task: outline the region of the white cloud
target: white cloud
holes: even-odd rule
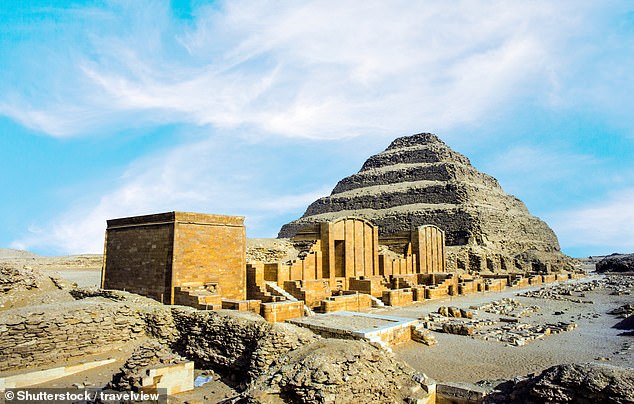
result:
[[[628,252],[634,252],[634,202],[634,187],[618,191],[580,207],[566,211],[550,213],[548,222],[558,235],[562,245],[571,248],[582,246],[598,248],[605,253],[617,251]]]
[[[30,226],[27,234],[10,244],[14,248],[36,250],[43,248],[67,254],[78,253],[100,253],[103,248],[103,240],[107,219],[176,210],[193,211],[247,216],[248,233],[264,236],[274,237],[265,221],[290,212],[301,212],[310,202],[328,193],[329,189],[308,192],[284,193],[274,191],[275,177],[265,172],[254,172],[246,163],[250,156],[236,156],[228,146],[217,140],[205,140],[180,146],[144,157],[132,163],[121,177],[118,186],[97,198],[95,203],[85,202],[71,207],[47,223]]]
[[[0,111],[26,125],[56,136],[89,133],[92,128],[114,123],[125,126],[130,113],[135,113],[135,121],[191,123],[219,127],[247,127],[285,136],[329,138],[369,133],[412,133],[424,126],[436,130],[476,121],[521,95],[532,94],[536,88],[548,89],[560,72],[558,60],[569,36],[579,28],[580,20],[589,7],[547,2],[525,3],[492,2],[428,3],[366,1],[289,3],[234,1],[225,3],[221,11],[211,7],[198,9],[193,25],[181,26],[171,19],[165,3],[152,3],[153,13],[140,12],[145,6],[124,3],[93,17],[112,22],[112,31],[97,32],[86,26],[92,51],[79,54],[68,69],[79,78],[72,81],[81,91],[72,98],[64,88],[36,103],[4,101]],[[122,13],[133,17],[121,19]]]

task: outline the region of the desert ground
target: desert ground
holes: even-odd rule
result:
[[[504,298],[513,298],[526,306],[538,306],[538,311],[527,317],[521,317],[519,321],[533,324],[556,323],[562,321],[572,321],[578,325],[574,330],[547,336],[523,346],[514,346],[497,341],[487,341],[466,336],[441,333],[433,333],[439,343],[429,348],[413,341],[395,347],[396,355],[415,368],[440,381],[465,382],[475,382],[485,379],[507,379],[531,373],[538,373],[544,369],[557,364],[595,362],[606,362],[619,366],[632,366],[632,336],[620,336],[624,331],[611,328],[621,320],[606,313],[615,308],[634,301],[631,295],[612,296],[610,289],[600,288],[585,293],[584,299],[593,303],[577,303],[565,300],[555,300],[516,296],[517,290],[480,295],[462,296],[390,310],[393,315],[416,318],[435,310],[442,306],[453,306],[464,309]],[[499,316],[479,311],[477,317],[494,319]],[[595,275],[583,280],[569,282],[584,283],[602,278]],[[522,289],[519,293],[551,287],[550,285]]]
[[[474,312],[477,319],[499,320],[500,315],[485,312],[475,308],[491,302],[510,297],[526,307],[533,307],[535,311],[518,319],[521,323],[540,324],[563,322],[575,322],[575,329],[532,341],[523,346],[516,346],[503,342],[460,335],[432,332],[438,343],[431,347],[412,341],[392,347],[396,358],[403,360],[415,369],[441,382],[460,382],[473,383],[484,380],[508,379],[541,371],[555,364],[597,362],[630,368],[632,361],[632,336],[625,336],[623,331],[613,328],[621,319],[607,313],[622,305],[634,303],[631,293],[632,283],[618,294],[604,284],[605,275],[591,273],[585,279],[564,282],[570,285],[596,285],[592,290],[575,292],[561,300],[520,296],[518,294],[556,287],[559,283],[533,286],[519,289],[482,293],[417,303],[406,307],[374,308],[373,312],[407,318],[421,319],[443,306],[451,306]],[[102,256],[98,255],[86,255],[67,257],[42,257],[3,250],[0,262],[26,266],[47,275],[57,276],[84,287],[96,287],[100,284]],[[138,342],[101,356],[116,359],[114,363],[43,384],[41,387],[104,386],[138,344]],[[197,371],[197,375],[208,374],[215,376],[213,381],[194,391],[179,395],[180,400],[204,399],[216,401],[232,396],[236,393],[213,373]],[[592,269],[591,261],[585,269]]]

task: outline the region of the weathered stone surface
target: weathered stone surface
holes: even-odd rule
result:
[[[28,290],[38,288],[46,277],[27,267],[20,267],[4,264],[0,264],[0,293],[6,293],[12,290]]]
[[[224,372],[237,374],[238,378],[246,382],[264,372],[284,354],[289,351],[319,338],[309,330],[283,323],[269,324],[261,317],[249,312],[223,310],[219,311],[196,311],[174,308],[172,312],[176,326],[180,333],[180,337],[174,348],[184,356],[193,360],[200,366]]]
[[[292,237],[302,225],[347,216],[355,216],[367,219],[379,226],[380,237],[387,237],[409,231],[415,227],[427,224],[436,225],[446,232],[447,245],[456,247],[448,250],[449,269],[462,268],[477,271],[542,271],[572,269],[570,259],[561,253],[557,238],[552,230],[540,219],[531,215],[524,204],[514,196],[506,194],[494,178],[475,169],[466,157],[452,150],[433,134],[425,133],[396,139],[386,150],[369,158],[358,173],[341,180],[329,196],[321,198],[311,204],[301,218],[283,226],[278,237]]]
[[[606,257],[601,260],[596,264],[596,268],[597,272],[634,272],[634,254],[613,254]]]
[[[249,402],[262,403],[322,403],[347,402],[364,403],[411,402],[427,397],[427,393],[416,379],[416,373],[411,367],[393,358],[390,354],[363,341],[323,339],[293,351],[279,359],[278,363],[260,377],[246,393]]]
[[[109,383],[108,388],[115,390],[130,391],[139,391],[142,386],[141,380],[145,375],[146,370],[153,367],[183,363],[188,360],[172,352],[169,348],[155,340],[151,340],[138,347],[126,361],[118,373],[114,374],[111,382]]]
[[[502,390],[501,393],[488,396],[485,401],[489,403],[510,403],[517,404],[540,403],[575,403],[584,404],[607,403],[629,403],[634,402],[634,371],[630,368],[621,368],[607,365],[591,364],[568,364],[554,366],[545,370],[539,375],[522,380],[516,383],[512,381],[501,384],[497,388]]]

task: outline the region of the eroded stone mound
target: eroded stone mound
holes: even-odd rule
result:
[[[176,308],[172,311],[176,327],[180,333],[180,339],[175,343],[176,350],[195,361],[198,366],[218,370],[225,374],[234,374],[237,381],[248,382],[262,373],[283,354],[300,346],[318,339],[316,335],[310,331],[290,324],[279,323],[269,324],[261,317],[249,312],[228,311],[196,311],[183,308]]]
[[[634,272],[634,254],[613,254],[606,257],[601,260],[596,264],[596,268],[597,272]]]
[[[354,216],[367,219],[379,226],[379,237],[386,237],[401,234],[421,225],[430,224],[438,226],[446,232],[447,245],[459,247],[449,250],[449,267],[469,269],[478,271],[551,270],[573,269],[570,260],[561,253],[557,237],[547,224],[531,214],[520,200],[504,192],[496,179],[475,169],[466,157],[452,150],[435,135],[425,133],[395,139],[386,150],[369,158],[359,172],[341,180],[329,196],[321,198],[311,204],[301,218],[283,226],[278,237],[292,237],[304,224],[330,220],[347,216]]]
[[[36,272],[29,268],[4,264],[0,264],[0,293],[6,293],[15,290],[27,290],[36,289],[42,286],[43,284],[48,278],[39,273]]]
[[[308,345],[304,346],[280,358],[278,363],[258,379],[246,394],[250,402],[265,403],[311,403],[350,402],[361,403],[398,402],[414,402],[427,394],[417,381],[414,369],[395,359],[386,352],[365,342],[348,340],[324,339]]]
[[[491,396],[486,400],[490,403],[511,403],[516,404],[549,403],[572,403],[585,404],[608,403],[634,403],[634,369],[595,364],[567,364],[554,366],[547,369],[537,376],[523,380],[517,383],[507,382],[503,393]]]
[[[299,251],[289,239],[247,239],[246,254],[247,261],[276,262],[286,261],[295,259],[298,257]]]

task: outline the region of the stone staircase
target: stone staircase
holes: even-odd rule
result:
[[[186,305],[201,310],[213,310],[222,308],[222,296],[216,293],[207,290],[205,284],[190,284],[188,285],[183,285],[174,289],[174,303],[180,305]]]
[[[372,302],[372,306],[375,307],[385,307],[385,305],[382,300],[375,297],[371,295],[367,295],[371,297],[370,298]]]
[[[281,287],[274,282],[267,281],[265,284],[268,292],[272,294],[284,297],[286,300],[291,301],[298,301],[298,299],[291,294],[287,292]]]
[[[274,282],[266,282],[266,286],[268,291],[273,294],[284,297],[289,301],[300,301],[295,297],[286,291]],[[309,308],[308,306],[304,305],[304,314],[307,316],[313,316],[315,315],[314,311]]]

